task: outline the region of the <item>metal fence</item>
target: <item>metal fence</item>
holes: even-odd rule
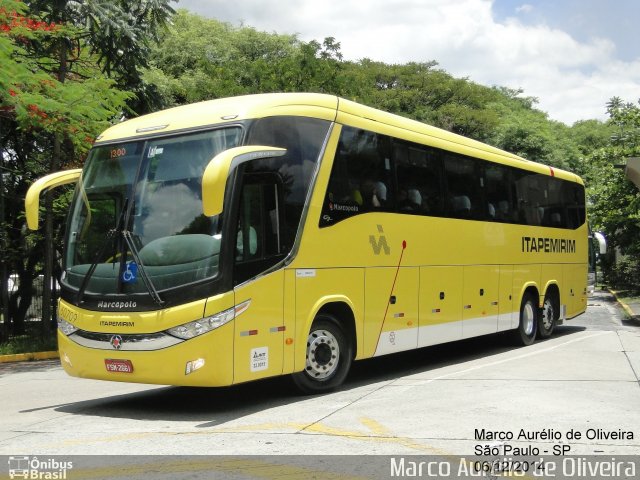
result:
[[[44,279],[43,275],[41,275],[35,279],[33,283],[33,295],[31,303],[26,315],[26,321],[40,321],[42,317],[42,298],[44,286]],[[8,291],[10,296],[15,295],[19,287],[18,279],[17,275],[11,275],[8,280]]]
[[[32,298],[24,319],[24,325],[18,329],[10,311],[9,325],[5,324],[6,320],[0,311],[0,329],[3,333],[0,339],[4,344],[13,344],[16,350],[29,350],[29,346],[39,349],[54,347],[56,341],[55,322],[51,322],[47,325],[42,325],[44,278],[41,274],[32,282]],[[15,296],[19,289],[19,280],[17,275],[10,275],[7,282],[8,298]],[[56,305],[59,287],[56,281],[52,281],[52,290],[53,304]],[[22,353],[15,351],[10,349],[10,353]],[[55,319],[55,309],[53,309],[54,321]]]

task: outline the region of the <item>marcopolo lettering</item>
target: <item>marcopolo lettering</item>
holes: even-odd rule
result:
[[[337,204],[332,202],[328,204],[331,211],[336,211],[349,212],[356,213],[359,211],[359,207],[354,205],[345,205]]]
[[[106,301],[99,301],[97,307],[103,309],[115,309],[134,308],[137,306],[137,302],[133,301],[122,302],[120,301],[114,301],[110,302]]]
[[[522,252],[547,253],[576,253],[576,241],[569,239],[561,239],[545,237],[533,237],[523,236],[521,245],[522,247]]]

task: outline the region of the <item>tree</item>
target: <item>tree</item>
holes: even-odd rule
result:
[[[624,255],[628,256],[627,260],[618,265],[612,262],[605,263],[605,272],[610,282],[631,286],[637,290],[640,286],[640,196],[637,188],[625,177],[623,169],[618,168],[626,163],[626,159],[633,156],[640,156],[640,102],[636,104],[625,102],[615,96],[607,105],[607,112],[610,118],[608,122],[613,132],[607,145],[594,151],[588,158],[589,167],[586,171],[586,179],[591,186],[588,191],[591,208],[591,215],[594,228],[605,233],[611,250],[617,249]]]
[[[44,239],[38,234],[23,236],[23,199],[29,184],[38,176],[56,170],[65,164],[74,164],[87,151],[98,132],[108,125],[108,120],[123,111],[128,95],[113,88],[114,82],[102,75],[92,57],[80,51],[74,52],[73,69],[61,61],[66,57],[68,39],[79,35],[79,30],[67,24],[44,20],[30,12],[26,3],[14,1],[4,1],[0,10],[0,62],[4,67],[0,74],[0,93],[1,151],[3,166],[3,194],[4,204],[2,232],[7,254],[5,268],[18,273],[20,286],[9,302],[9,317],[13,318],[16,334],[24,328],[24,317],[32,298],[32,281],[41,269],[42,249],[47,237],[53,239],[53,222],[49,214]],[[43,299],[43,319],[48,319],[49,298]],[[47,267],[50,273],[53,269],[52,254],[44,254],[51,259]],[[50,195],[46,200],[47,211],[51,211],[52,199]]]
[[[24,244],[21,233],[23,222],[21,201],[30,181],[43,174],[78,164],[86,153],[96,135],[118,117],[150,108],[152,96],[140,76],[153,38],[166,23],[173,11],[169,6],[170,0],[140,0],[129,2],[122,0],[87,0],[25,1],[3,0],[0,9],[0,58],[3,68],[0,74],[0,110],[2,126],[3,194],[7,200],[3,233],[10,250],[19,253],[9,260],[10,269],[20,275],[20,289],[10,303],[17,330],[30,301],[31,281],[42,267],[40,262],[42,243],[50,247],[45,249],[44,276],[49,279],[54,268],[53,249],[52,195],[45,196],[45,239],[38,235],[27,235]],[[49,282],[44,281],[43,319],[50,319]],[[128,93],[124,88],[135,91],[135,95]]]
[[[169,106],[216,98],[255,93],[307,91],[338,93],[342,57],[339,50],[340,44],[330,37],[321,42],[302,42],[296,36],[261,32],[249,27],[237,27],[212,19],[207,19],[180,9],[175,17],[172,27],[162,36],[161,41],[153,50],[149,69],[145,70],[144,78],[147,83],[155,85],[162,96],[164,106]]]

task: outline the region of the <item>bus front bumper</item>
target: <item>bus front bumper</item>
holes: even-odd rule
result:
[[[87,347],[76,342],[58,330],[58,341],[61,364],[68,374],[76,377],[125,382],[185,386],[227,386],[233,384],[233,325],[229,324],[200,336],[158,350],[125,350],[117,349],[117,343],[109,349]]]

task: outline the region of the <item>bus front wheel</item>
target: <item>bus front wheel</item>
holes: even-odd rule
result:
[[[516,337],[518,342],[526,346],[533,344],[535,340],[538,327],[538,314],[539,310],[534,295],[528,293],[524,295],[521,304],[519,325],[516,331]]]
[[[314,321],[307,340],[305,369],[301,372],[292,375],[293,383],[304,393],[311,394],[331,391],[342,383],[347,375],[351,365],[353,357],[351,343],[336,318],[328,314],[319,314]]]

